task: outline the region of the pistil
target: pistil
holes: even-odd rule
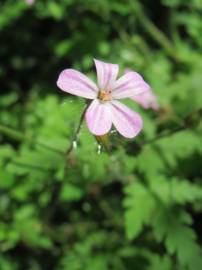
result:
[[[111,95],[111,91],[101,90],[100,90],[98,94],[98,98],[102,101],[110,101],[112,99]]]

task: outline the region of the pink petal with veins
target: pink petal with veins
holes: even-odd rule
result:
[[[25,0],[25,2],[29,5],[30,5],[34,4],[35,0]]]
[[[149,87],[149,86],[138,73],[134,72],[130,71],[132,72],[128,72],[121,77],[116,81],[112,90],[112,94],[113,98],[117,99],[128,98],[141,93],[148,91]]]
[[[111,107],[110,107],[108,102],[104,103],[101,102],[97,99],[95,99],[90,105],[87,110],[85,116],[86,122],[89,129],[92,134],[99,136],[103,135],[107,133],[108,133],[111,128],[112,124],[111,115]]]
[[[141,130],[143,126],[143,122],[142,119],[139,114],[133,111],[129,108],[123,104],[118,101],[112,101],[111,104],[112,110],[111,108],[112,114],[112,122],[120,134],[127,138],[132,138],[138,135],[138,134]]]
[[[105,62],[98,60],[94,59],[95,64],[97,73],[98,85],[100,90],[111,90],[111,89],[113,86],[117,77],[119,69],[119,66],[116,64],[105,63]]]
[[[150,108],[154,110],[158,110],[159,108],[159,106],[156,95],[153,93],[151,89],[150,90],[142,94],[137,95],[133,97],[130,98],[133,99],[135,101],[145,109],[149,109]]]
[[[86,76],[80,72],[77,71],[73,69],[67,69],[63,71],[62,71],[58,78],[57,85],[60,89],[70,94],[83,97],[88,99],[92,99],[96,98],[98,91],[98,89],[95,83]]]

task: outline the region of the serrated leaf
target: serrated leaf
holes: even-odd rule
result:
[[[164,203],[169,204],[182,204],[194,202],[194,201],[202,199],[202,189],[200,186],[183,179],[171,178],[171,179],[161,175],[156,175],[156,177],[152,178],[150,181],[150,185],[151,189]]]
[[[159,241],[164,240],[168,253],[172,255],[176,254],[178,261],[180,265],[188,267],[190,269],[192,269],[192,264],[195,257],[198,265],[202,265],[202,252],[199,246],[196,241],[196,235],[193,229],[188,226],[189,222],[186,213],[174,208],[173,209],[167,209],[162,207],[158,212],[156,216],[157,217],[153,219],[152,223],[155,237]],[[198,270],[201,268],[195,268]]]
[[[125,214],[125,226],[127,237],[130,239],[137,237],[143,228],[143,227],[149,220],[151,216],[153,211],[154,211],[155,203],[154,199],[150,193],[142,184],[138,183],[134,183],[126,187],[125,192],[127,197],[125,198],[124,203],[125,209],[126,207]]]
[[[60,195],[60,200],[65,201],[76,201],[80,199],[83,195],[83,191],[78,187],[74,185],[70,184],[67,184],[63,185]]]

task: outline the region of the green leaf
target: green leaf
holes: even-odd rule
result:
[[[186,180],[183,180],[175,178],[166,178],[165,176],[159,175],[155,175],[157,176],[153,178],[155,179],[150,180],[150,185],[151,189],[164,203],[169,204],[179,204],[192,203],[198,200],[202,200],[202,187]]]
[[[60,196],[60,200],[63,201],[76,201],[82,198],[83,194],[83,191],[78,187],[72,184],[64,184],[61,191]]]
[[[125,192],[126,196],[124,200],[124,204],[125,208],[126,208],[124,218],[125,216],[125,227],[127,236],[130,240],[138,236],[143,228],[144,225],[147,224],[151,217],[154,210],[155,204],[154,198],[152,196],[148,190],[140,183],[139,182],[131,184],[125,188]]]
[[[61,19],[61,18],[63,14],[63,10],[62,8],[57,2],[53,1],[49,1],[48,4],[48,9],[52,16],[56,19]]]
[[[179,264],[184,267],[185,265],[189,269],[195,269],[199,270],[202,265],[202,252],[200,247],[196,241],[196,235],[193,229],[188,226],[190,223],[190,215],[187,219],[187,213],[180,210],[176,208],[172,208],[168,209],[161,207],[163,208],[159,208],[154,219],[152,220],[152,224],[155,236],[158,241],[162,241],[164,240],[168,253],[172,255],[176,254]],[[197,268],[192,268],[194,261],[197,261],[197,265],[194,266]]]
[[[147,270],[170,270],[174,269],[172,267],[172,263],[171,259],[168,255],[160,256],[156,254],[154,254],[152,253],[150,257],[150,265]]]

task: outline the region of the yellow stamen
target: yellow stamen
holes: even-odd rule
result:
[[[102,101],[110,101],[112,99],[111,94],[111,92],[110,91],[100,90],[98,94],[98,98]]]

